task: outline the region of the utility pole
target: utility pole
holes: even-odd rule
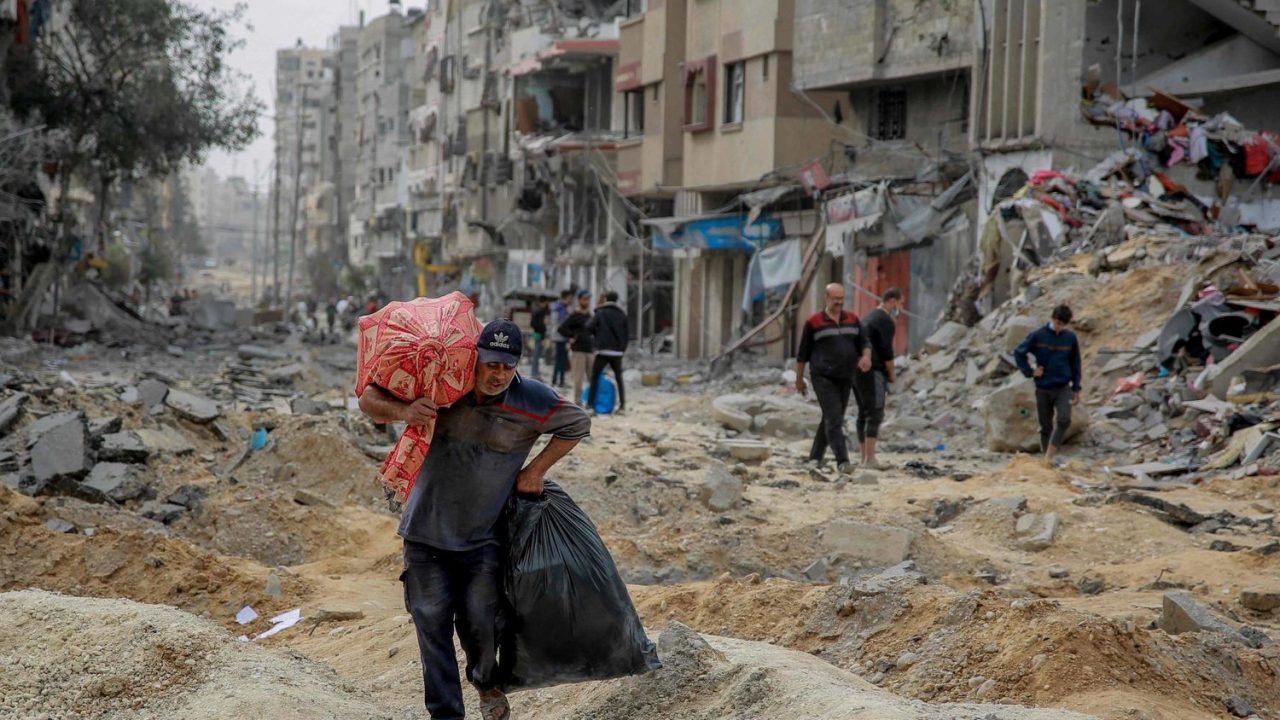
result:
[[[489,155],[490,109],[488,104],[489,100],[486,93],[492,65],[492,15],[496,4],[492,3],[485,6],[484,29],[484,59],[481,77],[482,139],[482,153],[479,165],[479,169],[481,196],[481,221],[488,223],[488,159]]]
[[[281,143],[277,139],[275,151],[275,161],[272,197],[272,257],[271,261],[272,273],[272,283],[271,294],[272,304],[278,304],[280,300],[279,258],[280,254],[279,241],[279,225],[281,186],[281,164],[282,160]],[[280,120],[278,111],[276,117],[276,136],[280,139]]]
[[[253,214],[253,228],[251,258],[251,286],[250,307],[255,307],[258,296],[258,270],[260,246],[259,227],[259,217],[260,207],[258,162],[256,158],[253,163],[253,183],[252,188],[254,205]]]
[[[302,83],[300,99],[295,114],[295,129],[297,136],[295,147],[294,194],[291,215],[290,244],[287,283],[285,302],[286,309],[292,305],[293,282],[297,242],[298,218],[301,190],[302,153],[303,145],[302,120],[302,111],[305,104],[308,86]]]

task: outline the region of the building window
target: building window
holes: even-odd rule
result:
[[[745,81],[745,62],[738,62],[725,65],[725,72],[726,76],[725,93],[724,122],[728,124],[739,124],[743,122],[744,115]]]
[[[685,63],[683,76],[685,101],[684,114],[685,131],[700,132],[709,130],[714,126],[716,58],[712,56],[699,61]]]
[[[875,106],[871,115],[872,124],[871,133],[872,137],[879,140],[900,140],[906,138],[907,95],[905,89],[886,89],[878,92],[874,97]]]
[[[625,118],[624,137],[641,137],[644,133],[644,95],[643,88],[624,93],[624,112]]]
[[[627,18],[637,17],[643,15],[647,9],[647,0],[624,0],[624,9],[623,16]]]

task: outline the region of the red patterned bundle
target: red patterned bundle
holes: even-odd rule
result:
[[[359,397],[370,384],[377,385],[406,403],[426,396],[441,408],[451,404],[473,390],[476,343],[481,327],[475,317],[473,303],[459,291],[440,298],[420,298],[406,302],[392,302],[374,313],[359,318],[359,337],[355,393]],[[426,425],[408,427],[387,458],[380,471],[380,481],[394,492],[402,503],[407,499],[425,458],[434,428],[434,420]]]

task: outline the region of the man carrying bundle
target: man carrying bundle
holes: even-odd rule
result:
[[[435,427],[422,469],[409,495],[398,531],[405,542],[403,579],[407,606],[418,632],[427,707],[432,720],[464,720],[465,712],[453,641],[455,627],[466,658],[466,678],[479,691],[483,720],[510,719],[509,703],[499,687],[497,655],[501,623],[503,563],[506,555],[503,510],[514,493],[539,495],[547,471],[591,432],[589,415],[540,382],[516,376],[523,344],[520,328],[508,320],[495,320],[483,327],[476,345],[475,390],[444,409],[424,398],[406,403],[374,384],[360,395],[360,410],[377,422],[402,422],[420,426],[435,417]],[[525,466],[530,450],[542,435],[552,436],[545,448]]]

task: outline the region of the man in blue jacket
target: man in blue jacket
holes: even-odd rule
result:
[[[1015,360],[1024,377],[1034,378],[1040,431],[1040,445],[1047,464],[1051,465],[1064,440],[1071,423],[1071,407],[1079,402],[1081,389],[1081,357],[1078,339],[1074,333],[1067,328],[1072,319],[1072,310],[1064,303],[1053,310],[1049,324],[1032,332],[1014,351]],[[1028,361],[1028,355],[1035,357],[1036,365],[1034,370]]]

